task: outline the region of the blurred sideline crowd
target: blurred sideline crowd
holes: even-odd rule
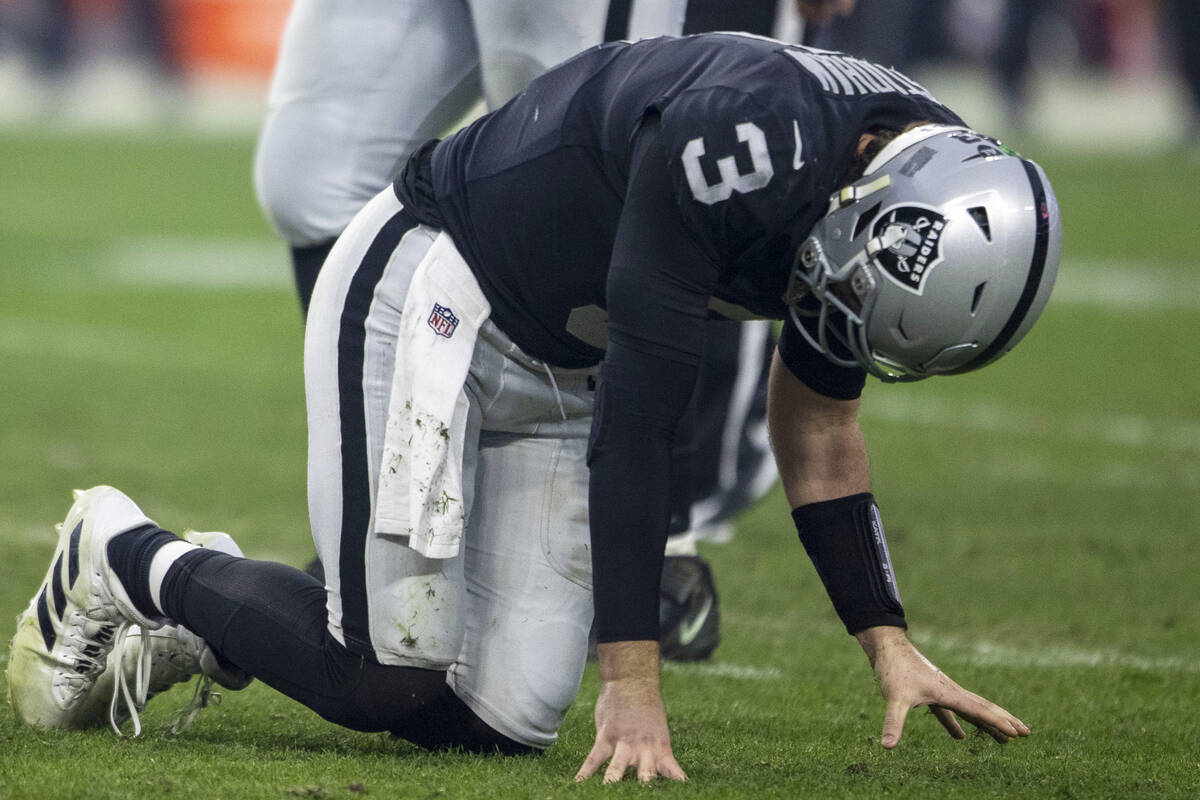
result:
[[[950,71],[988,82],[1008,130],[1018,132],[1031,128],[1030,95],[1040,75],[1068,75],[1092,79],[1157,83],[1169,95],[1178,134],[1186,143],[1200,139],[1200,3],[1195,0],[857,0],[853,13],[808,34],[814,46],[843,50],[921,77],[932,71]],[[125,74],[136,71],[139,81],[117,85],[114,92],[137,92],[165,118],[199,88],[222,82],[256,98],[263,95],[290,0],[0,0],[0,100],[5,100],[4,82],[23,81],[37,108],[24,110],[24,117],[50,121],[71,116],[71,105],[82,101],[74,87],[95,72],[121,64]],[[774,30],[782,38],[799,39],[803,27],[780,13]],[[0,124],[22,115],[11,101],[0,103]],[[781,11],[791,11],[791,0],[780,0]],[[715,6],[726,0],[703,0]]]

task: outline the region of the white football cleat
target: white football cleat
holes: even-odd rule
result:
[[[152,630],[163,624],[138,612],[108,564],[107,543],[116,535],[153,522],[127,496],[112,487],[102,486],[75,494],[75,502],[58,530],[59,540],[49,571],[26,611],[19,618],[7,669],[9,701],[19,716],[30,725],[42,728],[76,728],[76,714],[107,664],[110,652],[133,623]]]
[[[97,678],[95,686],[77,713],[74,727],[94,727],[109,723],[120,733],[120,726],[132,717],[136,736],[140,731],[139,713],[154,696],[199,674],[200,678],[190,703],[176,715],[171,727],[173,734],[188,728],[202,708],[219,703],[221,695],[211,690],[213,682],[229,690],[244,690],[253,680],[252,676],[234,667],[223,665],[205,641],[183,626],[167,625],[156,630],[144,631],[139,626],[131,626],[126,637],[126,645],[121,653],[114,649],[104,672]],[[182,537],[190,543],[241,558],[244,552],[227,533],[186,531]],[[132,696],[123,697],[121,684],[134,687]],[[117,681],[118,662],[123,670],[123,681]]]
[[[6,672],[10,703],[22,720],[38,728],[87,728],[102,723],[104,709],[119,734],[118,722],[132,715],[136,734],[141,732],[137,712],[146,703],[152,686],[167,687],[200,671],[205,657],[230,685],[249,683],[248,676],[226,674],[201,639],[177,627],[157,633],[164,620],[146,617],[137,610],[109,566],[106,545],[115,535],[152,523],[126,495],[111,487],[101,486],[75,494],[75,503],[58,529],[59,542],[44,582],[18,621]],[[240,550],[226,534],[196,534],[199,544],[240,555]],[[117,710],[124,698],[128,711]]]

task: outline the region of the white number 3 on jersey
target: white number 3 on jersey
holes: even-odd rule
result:
[[[738,141],[747,144],[754,170],[748,173],[740,173],[734,155],[726,156],[715,160],[721,178],[717,183],[709,184],[702,170],[700,159],[706,152],[703,138],[699,137],[689,141],[683,150],[682,157],[686,178],[696,200],[709,206],[727,199],[735,192],[747,193],[766,186],[774,175],[765,136],[762,130],[752,122],[742,122],[735,126]]]

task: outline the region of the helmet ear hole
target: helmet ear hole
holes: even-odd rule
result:
[[[968,208],[967,212],[977,224],[987,241],[991,243],[992,237],[990,223],[986,207],[980,206]]]
[[[856,241],[863,231],[878,214],[883,203],[876,203],[857,218],[851,239]]]
[[[984,292],[987,282],[985,281],[978,284],[975,288],[973,293],[973,297],[970,310],[970,313],[973,317],[976,313]]]

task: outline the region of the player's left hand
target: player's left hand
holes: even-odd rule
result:
[[[662,777],[677,780],[688,780],[673,754],[664,707],[658,683],[658,663],[657,642],[624,642],[599,645],[598,652],[603,683],[595,710],[596,739],[592,748],[575,777],[576,782],[586,780],[608,761],[603,780],[605,784],[620,781],[629,768],[636,768],[638,780],[644,783]]]
[[[1018,718],[989,700],[964,689],[928,661],[907,638],[900,628],[878,627],[859,632],[857,636],[875,671],[887,704],[881,740],[882,746],[888,750],[899,744],[908,710],[925,704],[953,738],[962,739],[965,734],[956,717],[962,717],[990,735],[1001,744],[1012,738],[1030,735],[1030,729]]]

